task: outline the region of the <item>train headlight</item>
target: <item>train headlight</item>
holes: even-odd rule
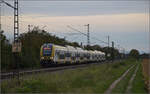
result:
[[[50,57],[50,59],[53,59],[53,57]]]

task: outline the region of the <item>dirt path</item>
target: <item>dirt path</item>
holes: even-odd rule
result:
[[[129,93],[127,94],[131,93],[132,84],[137,72],[139,68],[139,64],[138,64],[132,76],[129,81],[128,86],[126,90],[126,93]]]
[[[130,67],[123,75],[113,82],[110,86],[105,92],[104,94],[110,94],[115,87],[127,74],[135,65],[134,65]]]

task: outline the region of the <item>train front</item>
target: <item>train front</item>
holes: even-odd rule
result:
[[[53,63],[54,59],[53,61],[54,55],[54,51],[53,44],[47,43],[49,44],[45,44],[41,46],[40,57],[40,62],[42,66],[47,66],[53,64],[54,62]]]

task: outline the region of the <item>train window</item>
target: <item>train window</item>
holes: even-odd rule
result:
[[[68,52],[66,53],[65,54],[66,57],[71,57],[71,53]]]
[[[57,55],[59,55],[59,51],[57,49],[55,53]]]
[[[86,57],[86,54],[84,54],[84,57]]]
[[[72,60],[75,60],[75,57],[71,57]]]
[[[51,56],[52,50],[52,45],[48,45],[50,46],[44,46],[43,49],[43,55],[46,56]]]
[[[59,54],[59,59],[65,59],[65,55],[63,54]]]
[[[80,57],[80,55],[81,54],[77,53],[77,57]]]

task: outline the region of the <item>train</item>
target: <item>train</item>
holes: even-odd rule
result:
[[[78,47],[68,46],[70,45],[63,46],[57,45],[50,43],[46,43],[42,45],[40,51],[40,62],[41,66],[48,66],[52,65],[65,64],[74,64],[78,63],[93,62],[100,62],[105,60],[105,53],[100,51],[95,50],[95,51],[90,50],[86,50],[82,48]]]

